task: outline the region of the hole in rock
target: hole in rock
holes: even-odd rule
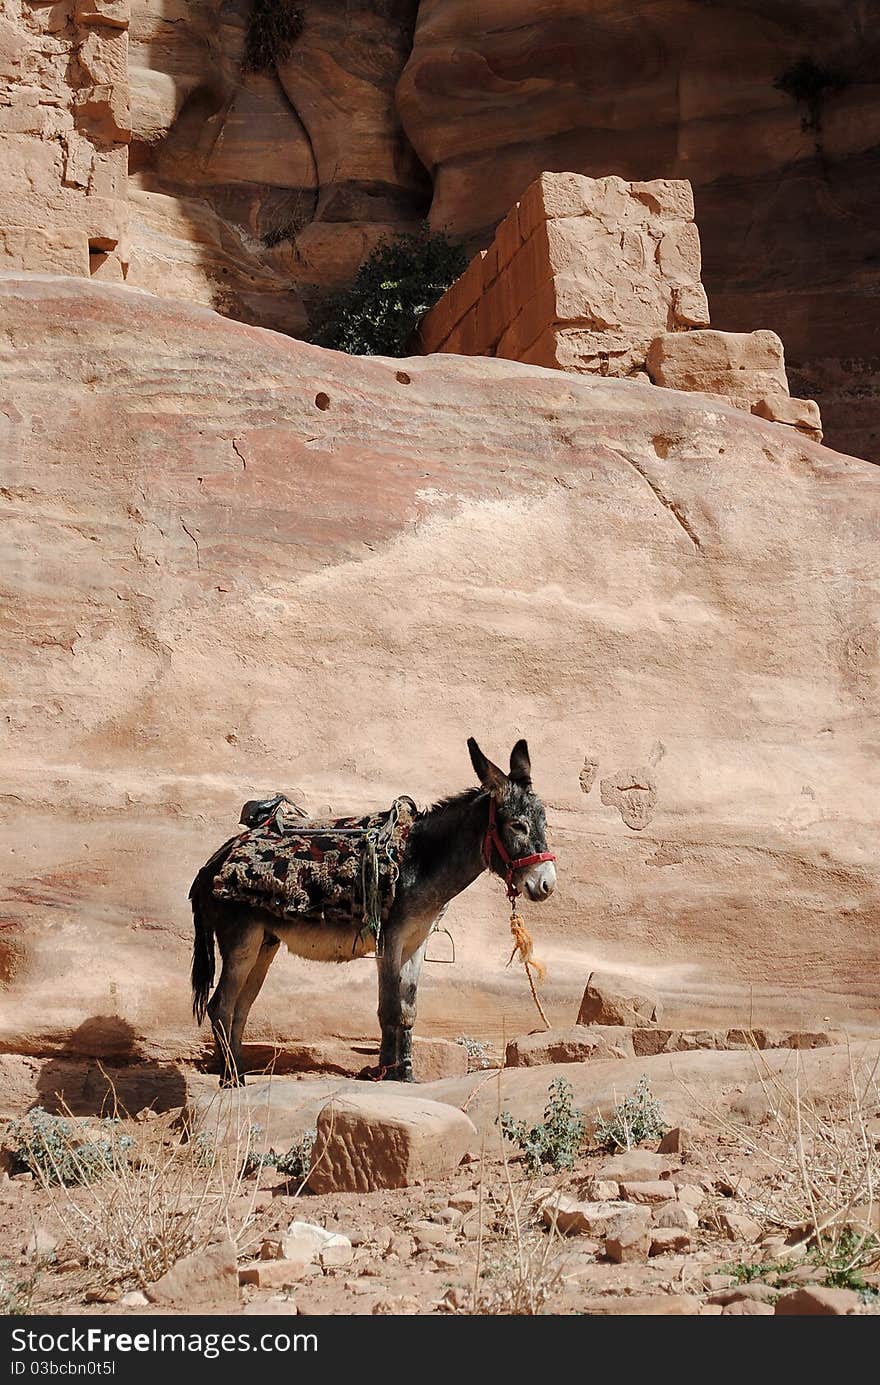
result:
[[[328,409],[330,404],[330,400],[329,395],[324,392],[319,392],[315,398],[315,404],[318,409],[324,411]]]

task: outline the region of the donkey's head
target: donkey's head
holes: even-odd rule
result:
[[[489,857],[491,870],[503,878],[508,875],[508,863],[547,853],[545,810],[532,785],[530,760],[526,740],[519,740],[510,754],[510,774],[506,774],[483,755],[475,739],[469,738],[468,746],[473,766],[482,787],[492,797],[497,839],[491,842]],[[553,861],[543,861],[521,867],[512,872],[512,884],[534,901],[540,901],[548,897],[555,887],[556,873]],[[503,844],[508,860],[499,849],[497,838]]]

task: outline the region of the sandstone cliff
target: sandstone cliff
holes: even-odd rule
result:
[[[379,237],[429,216],[475,249],[488,244],[498,222],[541,171],[553,170],[637,180],[686,177],[693,184],[714,326],[726,331],[774,330],[786,344],[792,392],[818,401],[831,443],[855,455],[880,458],[880,311],[875,287],[880,245],[878,0],[832,5],[823,0],[608,0],[585,6],[578,0],[542,5],[513,0],[478,6],[451,0],[307,0],[301,36],[278,72],[243,72],[241,59],[251,0],[132,0],[130,26],[127,0],[63,0],[49,7],[9,0],[0,29],[0,55],[10,95],[0,109],[0,140],[7,148],[0,249],[13,267],[117,277],[124,261],[130,281],[162,294],[208,304],[231,316],[302,336],[320,318],[322,294],[348,278]],[[798,99],[776,85],[804,58],[839,83]],[[120,163],[131,130],[127,207]],[[36,194],[36,212],[18,203],[24,179]],[[90,180],[103,205],[80,206]]]
[[[404,790],[423,800],[468,784],[467,733],[498,753],[527,734],[559,864],[559,892],[527,916],[549,976],[544,999],[553,1023],[571,1023],[589,970],[604,962],[659,986],[670,1020],[868,1024],[879,999],[876,957],[878,791],[875,718],[879,676],[876,595],[880,478],[875,468],[718,402],[628,381],[575,376],[510,362],[439,356],[404,361],[354,360],[139,291],[69,278],[2,277],[2,503],[9,589],[4,618],[4,902],[0,949],[0,1047],[20,1051],[192,1056],[200,1042],[189,1016],[187,887],[197,867],[234,826],[242,800],[278,787],[301,795],[311,810],[375,805]],[[484,878],[449,910],[459,964],[425,969],[420,1032],[516,1033],[534,1021],[523,976],[504,969],[509,943],[502,886]],[[276,1040],[374,1032],[375,980],[370,962],[326,969],[280,956],[253,1015],[253,1038]]]

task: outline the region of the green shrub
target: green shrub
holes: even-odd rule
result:
[[[25,1277],[23,1271],[17,1270],[8,1262],[0,1262],[0,1316],[27,1316],[31,1311],[36,1282],[36,1274]]]
[[[459,1035],[456,1040],[457,1044],[465,1047],[467,1054],[469,1071],[477,1071],[489,1069],[493,1064],[489,1056],[489,1044],[466,1035]]]
[[[39,1107],[30,1111],[23,1119],[14,1121],[8,1127],[4,1140],[14,1156],[14,1172],[31,1172],[46,1184],[83,1185],[98,1180],[127,1161],[127,1152],[133,1144],[131,1137],[117,1133],[118,1121],[107,1117],[100,1124],[107,1136],[98,1140],[86,1140],[81,1137],[79,1127],[69,1119],[51,1114]]]
[[[283,1155],[278,1158],[276,1164],[278,1171],[290,1179],[300,1182],[306,1178],[311,1167],[312,1153],[317,1136],[317,1132],[314,1127],[305,1132],[301,1140],[296,1143]]]
[[[400,235],[392,240],[380,242],[361,266],[350,288],[334,296],[327,305],[327,321],[312,337],[316,344],[355,355],[401,356],[407,354],[418,319],[433,306],[467,266],[468,260],[462,246],[451,241],[444,232],[433,232],[425,225],[417,233]]]
[[[845,1229],[838,1237],[833,1246],[819,1246],[810,1254],[813,1262],[827,1271],[823,1283],[828,1287],[849,1288],[866,1295],[876,1296],[877,1291],[867,1283],[862,1274],[864,1268],[880,1259],[880,1241],[872,1234],[860,1235],[851,1229]]]
[[[304,20],[303,7],[294,0],[252,0],[252,7],[248,22],[241,70],[260,73],[273,71],[277,65],[286,61],[302,31]]]
[[[311,1166],[312,1153],[317,1134],[316,1128],[311,1128],[305,1132],[302,1138],[285,1153],[279,1156],[273,1149],[261,1154],[252,1152],[247,1155],[243,1172],[249,1174],[265,1167],[273,1167],[286,1178],[300,1182],[306,1178]],[[252,1139],[262,1133],[259,1127],[251,1127]]]
[[[608,1121],[601,1117],[595,1122],[594,1137],[598,1147],[612,1151],[618,1149],[629,1149],[647,1140],[658,1140],[667,1132],[667,1127],[660,1103],[651,1096],[648,1076],[642,1075],[634,1093],[624,1098],[623,1102],[616,1107]]]
[[[558,1170],[573,1168],[576,1157],[583,1145],[586,1132],[586,1124],[582,1113],[572,1107],[572,1087],[562,1078],[550,1082],[543,1123],[529,1128],[525,1121],[517,1120],[505,1110],[498,1119],[502,1133],[522,1150],[527,1170],[533,1174],[539,1174],[543,1166],[548,1165]]]

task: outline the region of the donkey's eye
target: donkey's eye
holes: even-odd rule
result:
[[[513,831],[522,835],[528,835],[530,830],[530,824],[526,821],[522,819],[516,819],[511,821],[510,826]]]

